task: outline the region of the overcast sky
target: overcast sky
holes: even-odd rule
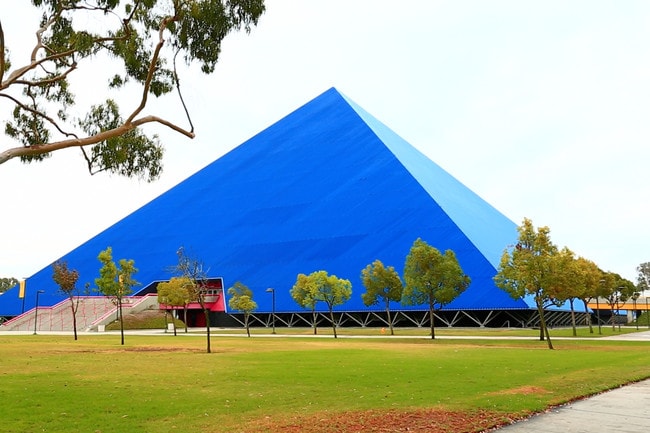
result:
[[[650,191],[650,1],[460,1],[314,0],[306,1],[270,0],[257,29],[228,37],[216,72],[208,78],[192,70],[181,82],[198,135],[193,141],[156,127],[166,146],[165,174],[154,185],[105,175],[89,176],[78,150],[65,150],[37,166],[12,161],[0,166],[2,205],[0,216],[0,277],[28,277],[327,89],[334,86],[518,224],[527,216],[537,226],[550,226],[553,242],[595,262],[602,268],[636,281],[636,265],[650,260],[650,226],[648,222]],[[31,47],[35,25],[23,11],[0,11],[5,38],[16,66],[25,55],[19,47]],[[182,125],[184,119],[155,100],[150,112],[168,114]],[[97,92],[96,84],[79,91],[81,101]],[[7,118],[11,109],[0,99],[0,118]],[[10,146],[5,138],[0,149]]]

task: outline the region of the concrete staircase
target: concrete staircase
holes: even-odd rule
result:
[[[73,331],[73,319],[70,300],[67,299],[51,307],[38,307],[38,315],[35,308],[23,314],[3,323],[0,327],[0,331]],[[97,330],[100,325],[105,325],[116,319],[117,309],[109,297],[97,296],[81,296],[74,298],[74,302],[78,304],[76,318],[78,331],[90,331]],[[157,295],[127,297],[123,299],[122,308],[124,314],[135,313],[147,309],[158,309]],[[35,318],[37,321],[35,329]]]

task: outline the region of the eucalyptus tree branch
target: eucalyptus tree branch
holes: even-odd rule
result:
[[[48,78],[41,79],[36,81],[22,80],[17,80],[13,81],[13,84],[17,84],[35,87],[38,87],[50,84],[52,84],[65,79],[72,72],[77,69],[77,62],[71,64],[69,68],[65,71]]]
[[[162,21],[159,30],[159,39],[150,61],[147,76],[144,83],[142,97],[139,105],[130,115],[126,122],[130,122],[144,109],[146,105],[151,84],[156,70],[160,52],[165,42],[163,34],[169,23],[175,21],[176,17],[165,17]]]
[[[22,146],[8,149],[0,153],[0,165],[13,158],[38,155],[48,153],[67,148],[80,147],[96,144],[104,141],[110,138],[122,135],[140,126],[150,123],[158,123],[163,125],[190,138],[194,138],[195,134],[180,127],[166,120],[156,116],[147,116],[130,122],[126,122],[115,128],[82,138],[78,138],[61,140],[56,142],[34,145],[27,147]]]
[[[0,83],[1,85],[4,75],[6,62],[5,57],[5,55],[4,30],[3,32],[1,21],[0,22]]]
[[[46,115],[42,112],[23,103],[17,99],[10,95],[0,93],[0,97],[3,97],[9,99],[14,102],[14,104],[18,106],[22,109],[29,112],[34,115],[42,118],[47,121],[53,126],[63,135],[67,137],[73,137],[78,138],[78,136],[74,133],[64,131],[55,120],[50,117]]]
[[[181,91],[180,86],[180,79],[177,72],[176,61],[177,56],[181,51],[177,49],[173,57],[173,73],[174,79],[179,97],[184,110],[185,114],[190,126],[190,132],[194,132],[194,126],[186,104]]]
[[[17,68],[10,64],[6,54],[5,35],[0,25],[0,100],[10,101],[14,117],[5,121],[5,134],[20,143],[0,152],[0,165],[16,156],[25,162],[40,161],[48,154],[64,148],[80,148],[91,172],[108,171],[129,177],[146,175],[151,181],[160,175],[164,150],[156,134],[146,135],[140,128],[148,124],[159,124],[190,138],[195,138],[194,126],[182,92],[176,61],[179,54],[185,55],[185,62],[200,64],[202,73],[212,74],[219,56],[221,43],[229,32],[245,29],[247,33],[265,11],[264,0],[201,0],[200,5],[190,0],[132,0],[126,3],[118,1],[32,1],[43,14],[36,26],[35,44],[27,49],[28,61]],[[115,58],[122,69],[105,84],[104,90],[120,89],[127,93],[124,85],[133,79],[141,88],[141,96],[121,115],[118,105],[111,99],[100,105],[94,105],[84,118],[77,118],[71,110],[75,103],[72,79],[87,61],[103,53]],[[182,108],[189,125],[184,127],[155,115],[144,115],[149,102],[149,93],[157,97],[174,91],[178,92]],[[99,25],[83,24],[88,16],[98,19]],[[91,92],[93,97],[98,83],[94,83]],[[172,52],[167,52],[165,45],[171,46]],[[89,75],[92,81],[102,78]],[[174,61],[171,68],[166,61]]]

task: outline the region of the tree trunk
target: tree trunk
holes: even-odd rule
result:
[[[173,328],[174,336],[177,336],[177,331],[175,321],[174,310],[172,310],[171,316],[172,324]]]
[[[206,308],[203,296],[201,293],[198,297],[199,304],[204,314],[206,330],[206,347],[207,353],[211,353],[210,325],[209,310]]]
[[[393,324],[391,317],[389,305],[390,300],[386,300],[386,306],[387,318],[389,323],[390,333],[392,335],[394,335],[394,331]]]
[[[74,338],[75,342],[78,338],[77,334],[76,315],[76,309],[74,303],[73,297],[70,297],[71,305],[71,309],[73,321],[73,326]]]
[[[208,310],[204,307],[202,306],[203,308],[206,325],[207,340],[206,345],[207,343],[207,353],[211,353],[210,329],[210,323],[209,314]]]
[[[600,315],[599,301],[599,297],[596,298],[597,306],[597,319],[599,331],[599,334],[602,334],[601,324]]]
[[[548,328],[546,325],[545,328],[544,326],[547,341],[549,350],[550,349],[553,350],[554,348],[552,344]]]
[[[540,331],[542,334],[542,336],[545,335],[547,340],[548,348],[552,350],[553,347],[548,329],[546,323],[545,319],[543,306],[541,303],[541,301],[536,298],[537,309],[540,316]],[[543,342],[543,337],[539,339]]]
[[[587,299],[583,299],[583,301],[585,308],[585,313],[587,320],[589,326],[590,334],[594,334],[591,317],[588,310],[588,301]]]
[[[249,314],[245,312],[244,316],[246,331],[247,331],[247,335],[250,339],[249,319]]]
[[[335,340],[337,337],[336,325],[335,323],[333,313],[333,307],[330,305],[328,305],[330,316],[330,318],[332,325],[334,336]]]
[[[573,331],[573,336],[576,337],[577,337],[576,323],[575,319],[574,302],[574,298],[572,298],[568,301],[570,302],[571,316],[572,325]]]
[[[120,321],[121,339],[121,345],[124,345],[124,328],[123,317],[122,304],[122,300],[120,297],[118,300],[118,309]]]
[[[185,333],[188,333],[188,329],[187,312],[187,304],[185,304],[184,307],[184,319],[185,329]]]
[[[435,339],[434,315],[434,304],[433,299],[430,298],[429,307],[430,324],[431,330],[431,340]]]
[[[315,311],[315,309],[312,309],[313,327],[313,331],[314,335],[317,335],[317,315]]]

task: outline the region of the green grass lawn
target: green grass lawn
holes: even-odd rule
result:
[[[126,346],[120,346],[118,335],[82,335],[77,342],[66,336],[9,336],[0,334],[0,388],[3,392],[0,419],[2,432],[171,432],[176,431],[215,432],[252,431],[247,427],[260,420],[279,421],[310,416],[314,414],[396,409],[431,408],[468,412],[480,410],[497,411],[506,417],[523,415],[633,381],[650,377],[650,353],[648,343],[598,340],[557,340],[555,351],[547,350],[544,342],[514,340],[371,338],[346,339],[278,337],[274,338],[213,337],[213,354],[205,353],[205,336],[126,336]]]

